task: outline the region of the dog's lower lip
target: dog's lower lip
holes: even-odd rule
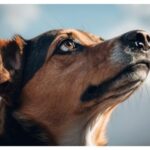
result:
[[[139,82],[144,81],[148,74],[150,69],[150,65],[149,61],[140,61],[138,62],[137,62],[133,64],[128,65],[128,66],[121,71],[120,74],[118,74],[116,78],[119,77],[123,78],[122,77],[128,78],[128,79],[130,82],[135,81]]]
[[[130,65],[125,68],[126,71],[129,71],[133,69],[131,68],[141,65],[145,65],[149,70],[150,68],[150,61],[142,60],[144,61],[140,61]]]
[[[145,64],[147,67],[148,68],[150,69],[150,61],[146,60],[142,61],[140,61],[135,64],[136,65],[141,64]]]

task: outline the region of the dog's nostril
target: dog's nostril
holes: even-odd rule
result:
[[[147,33],[143,32],[139,32],[139,31],[135,34],[135,38],[131,39],[134,41],[135,45],[136,48],[141,49],[144,51],[148,51],[150,47],[150,37]]]
[[[143,34],[141,33],[137,33],[136,36],[136,40],[139,42],[145,43],[145,38]]]
[[[137,33],[135,39],[135,43],[136,47],[144,49],[145,47],[146,42],[145,37],[143,33]]]
[[[124,43],[124,44],[129,46],[129,49],[130,47],[132,51],[137,52],[146,52],[150,51],[150,36],[147,32],[139,30],[134,30],[136,31],[132,31],[127,33],[122,36],[122,40]]]

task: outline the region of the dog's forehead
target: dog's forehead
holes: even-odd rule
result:
[[[57,35],[64,34],[70,35],[75,39],[79,40],[81,44],[88,45],[95,44],[93,43],[101,42],[101,39],[97,36],[91,33],[86,32],[81,30],[73,29],[63,29],[65,30],[60,30]]]

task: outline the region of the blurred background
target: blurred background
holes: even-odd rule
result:
[[[50,30],[60,28],[75,28],[84,30],[101,36],[105,39],[108,39],[116,36],[130,30],[138,29],[142,29],[146,30],[150,33],[150,5],[0,5],[0,38],[11,38],[15,34],[19,34],[25,38],[25,39],[29,39],[40,34],[41,33]],[[130,145],[128,146],[137,145],[150,145],[150,75],[143,86],[132,96],[126,101],[120,105],[118,107],[114,112],[109,123],[107,133],[107,137],[109,141],[109,145]]]

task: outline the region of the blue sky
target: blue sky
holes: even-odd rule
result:
[[[81,29],[100,35],[105,38],[110,38],[129,30],[136,29],[141,28],[139,29],[144,29],[150,31],[150,5],[0,5],[0,16],[1,20],[0,21],[1,27],[0,34],[1,38],[8,38],[17,33],[21,35],[26,38],[31,38],[43,32],[57,28],[77,28]]]
[[[150,33],[150,5],[0,5],[0,38],[11,38],[15,34],[19,34],[28,39],[32,38],[46,31],[59,28],[76,28],[91,32],[100,36],[106,39],[114,37],[130,30],[138,29],[142,29],[146,30]],[[108,130],[108,137],[110,145],[150,145],[150,116],[149,118],[150,110],[150,75],[143,87],[138,90],[129,100],[119,106],[117,110],[113,114],[112,120],[110,122]]]

